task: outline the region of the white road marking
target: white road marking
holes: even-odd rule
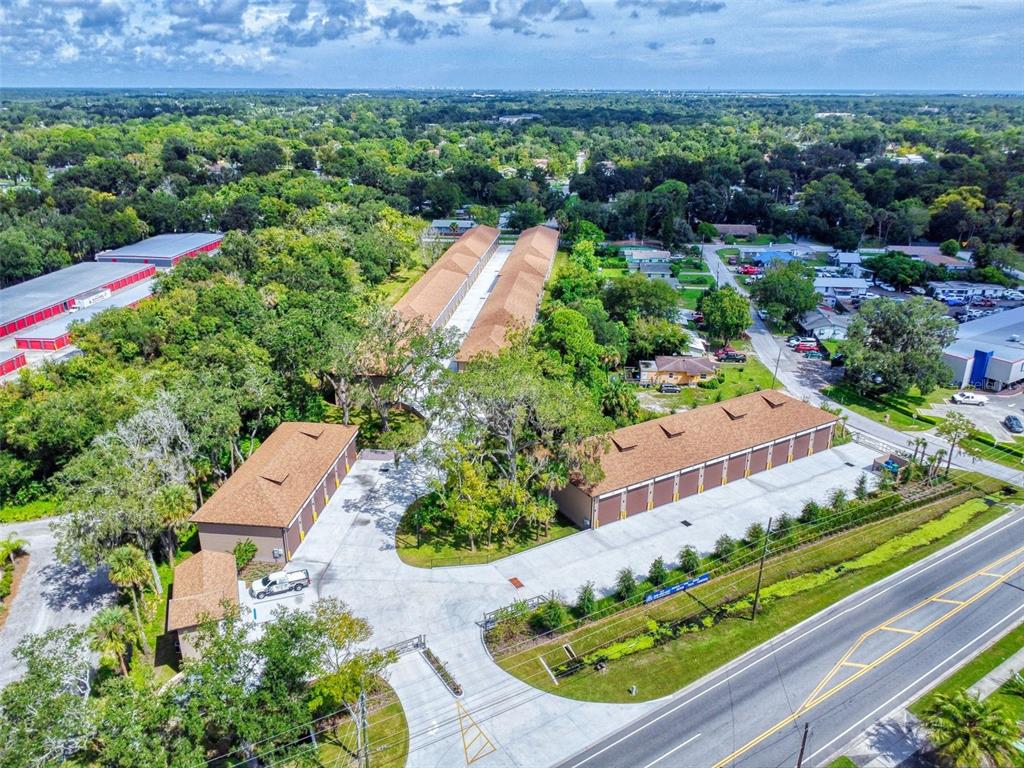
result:
[[[984,632],[966,643],[943,660],[931,668],[884,703],[828,742],[809,756],[810,759],[815,757],[851,732],[872,720],[882,711],[893,711],[885,709],[895,701],[912,689],[916,688],[922,681],[947,664],[966,649],[977,643],[989,634],[1024,610],[1024,604],[1014,609],[990,627]]]
[[[683,700],[652,719],[640,724],[611,743],[573,764],[568,768],[578,768],[650,726],[700,698],[764,661],[769,659],[781,650],[806,637],[851,612],[876,599],[887,592],[949,559],[1021,522],[1022,518],[1017,518],[993,529],[984,535],[971,540],[958,542],[962,545],[889,585],[858,603],[847,608],[817,625],[779,645],[775,646],[766,654],[754,660],[691,697]],[[915,569],[922,561],[904,570]]]
[[[643,768],[650,768],[660,761],[693,742],[701,736],[701,733],[697,733],[662,755],[644,766]]]

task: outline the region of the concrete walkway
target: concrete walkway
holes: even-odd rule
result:
[[[674,564],[681,546],[690,543],[706,553],[723,532],[739,538],[750,524],[784,512],[795,514],[810,497],[821,501],[837,486],[851,487],[877,454],[859,445],[846,445],[595,530],[585,531],[486,565],[422,569],[403,564],[394,549],[394,531],[407,506],[428,488],[416,464],[359,460],[299,549],[292,566],[308,568],[317,585],[312,594],[258,605],[258,621],[269,619],[271,606],[308,604],[315,596],[338,596],[374,626],[373,642],[381,647],[424,633],[430,648],[444,661],[465,691],[462,701],[496,751],[484,763],[493,766],[531,766],[549,764],[566,757],[656,705],[652,703],[629,705],[587,704],[545,694],[502,671],[488,656],[478,624],[484,613],[519,599],[556,591],[571,600],[582,583],[593,580],[599,592],[611,592],[617,571],[628,566],[643,574],[655,556]],[[465,764],[455,701],[420,655],[405,655],[393,668],[391,681],[405,707],[411,734],[409,766],[451,766]],[[547,675],[539,663],[528,668],[527,675]],[[515,576],[525,585],[517,590],[510,581]]]

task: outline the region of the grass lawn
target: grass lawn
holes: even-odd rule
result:
[[[370,764],[377,768],[404,768],[408,756],[409,740],[408,723],[400,702],[392,689],[381,681],[386,690],[380,700],[368,706],[368,737],[370,752]],[[355,755],[357,744],[355,723],[349,719],[343,722],[330,734],[322,735],[319,761],[320,765],[342,768],[356,765]]]
[[[617,277],[622,277],[628,275],[628,269],[624,267],[623,268],[613,267],[602,267],[598,270],[601,277],[609,279]]]
[[[858,768],[855,762],[846,756],[841,756],[829,764],[828,768]]]
[[[709,273],[710,269],[706,262],[701,258],[697,257],[691,257],[682,259],[676,262],[679,271],[684,273],[689,272],[698,272]]]
[[[546,535],[536,538],[533,532],[524,528],[506,542],[495,542],[488,548],[485,542],[478,541],[475,552],[470,549],[468,539],[453,534],[450,530],[426,527],[421,537],[422,543],[417,546],[416,532],[410,522],[408,511],[400,521],[396,534],[396,549],[401,560],[407,564],[424,568],[485,563],[493,561],[578,532],[578,528],[560,515],[556,515]]]
[[[556,688],[536,658],[541,654],[551,666],[566,659],[562,645],[569,642],[580,657],[619,639],[645,631],[648,616],[661,621],[701,615],[696,600],[710,604],[722,604],[750,594],[756,579],[755,564],[685,593],[659,601],[648,608],[638,606],[539,645],[528,647],[498,660],[499,666],[534,686],[571,699],[610,702],[649,700],[670,694],[840,600],[950,544],[1006,512],[1004,504],[988,507],[980,504],[966,524],[926,544],[862,568],[846,571],[826,582],[789,596],[778,597],[764,608],[756,622],[729,618],[706,630],[682,636],[650,650],[614,660],[599,674],[589,669],[562,679]],[[945,519],[949,510],[979,492],[968,492],[812,543],[793,553],[768,559],[764,583],[769,586],[802,573],[813,573],[870,553],[902,533],[909,533],[927,521]],[[637,696],[629,696],[629,686],[638,685]]]
[[[834,339],[828,339],[820,341],[821,343],[833,358],[838,352],[839,348],[839,342]]]
[[[789,237],[784,235],[780,236],[776,236],[771,234],[759,234],[742,240],[743,245],[765,245],[774,244],[779,245],[793,243]]]
[[[736,247],[726,247],[717,250],[716,253],[720,256],[726,258],[733,256],[738,257],[740,254],[740,249]]]
[[[652,393],[664,407],[673,409],[680,408],[691,408],[701,405],[729,399],[758,390],[770,389],[772,384],[772,373],[758,360],[749,356],[746,363],[722,363],[719,368],[725,373],[725,381],[716,389],[704,389],[696,386],[684,388],[682,392],[675,394]]]
[[[426,264],[418,264],[410,267],[403,268],[380,284],[379,288],[382,292],[385,302],[389,305],[394,305],[422,275],[428,269]]]
[[[418,415],[403,409],[393,409],[390,415],[388,432],[382,432],[380,419],[372,409],[365,408],[351,413],[351,423],[359,428],[359,444],[363,447],[383,449],[398,449],[412,447],[421,441],[427,432],[423,421]],[[331,403],[326,405],[325,422],[342,424],[342,411]]]
[[[868,398],[859,394],[845,384],[840,383],[823,389],[823,394],[855,412],[896,429],[907,431],[917,431],[930,429],[936,425],[907,415],[901,411],[916,413],[919,408],[925,408],[932,404],[948,398],[956,390],[947,388],[938,388],[924,397],[914,388],[905,396],[888,395],[877,398]]]
[[[679,304],[680,308],[694,310],[697,308],[700,297],[704,295],[705,291],[701,289],[691,288],[683,288],[679,290],[680,299]]]
[[[55,515],[57,503],[55,499],[45,498],[19,505],[6,505],[0,508],[0,523],[24,522],[50,516]]]
[[[920,718],[936,694],[950,694],[958,690],[971,688],[986,675],[1024,647],[1024,623],[1015,628],[914,703],[907,709]],[[1007,707],[1018,720],[1024,721],[1024,698],[1011,695],[997,691],[992,695],[993,699]]]
[[[691,286],[710,286],[715,284],[715,278],[708,274],[689,274],[681,273],[677,278],[682,285]]]

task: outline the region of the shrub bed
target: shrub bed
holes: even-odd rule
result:
[[[422,652],[425,658],[438,676],[455,697],[460,697],[463,692],[461,685],[454,679],[444,662],[438,657],[428,648],[425,648]]]

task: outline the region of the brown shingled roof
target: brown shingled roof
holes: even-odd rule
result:
[[[467,232],[452,244],[438,260],[420,278],[395,305],[395,310],[408,319],[422,318],[427,325],[432,326],[487,251],[496,241],[500,233],[495,227],[477,226]]]
[[[224,616],[223,600],[238,605],[237,572],[234,555],[230,553],[203,550],[183,561],[174,569],[173,596],[168,605],[167,631],[196,626],[205,618],[216,620]]]
[[[795,433],[829,424],[838,420],[835,415],[774,390],[754,393],[619,429],[609,435],[612,445],[601,461],[605,476],[596,486],[583,489],[593,496],[703,463],[739,451],[786,437]]]
[[[747,236],[758,234],[756,225],[748,224],[738,224],[717,223],[713,224],[720,235]]]
[[[716,362],[703,358],[672,356],[656,356],[654,361],[657,372],[683,372],[693,376],[715,372],[718,366]]]
[[[530,325],[534,320],[539,302],[558,247],[558,232],[542,226],[526,230],[521,234],[503,266],[496,284],[469,331],[455,360],[464,362],[481,353],[494,353],[505,346],[508,332],[515,327]]]
[[[191,518],[193,522],[226,523],[286,528],[317,485],[358,432],[357,427],[332,424],[297,422],[286,422],[281,424]]]

